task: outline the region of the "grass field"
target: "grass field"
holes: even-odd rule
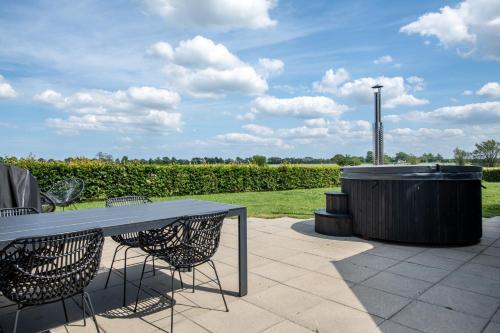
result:
[[[325,204],[325,199],[324,192],[334,190],[339,190],[339,188],[319,188],[317,189],[305,189],[284,191],[266,192],[254,192],[232,193],[200,195],[182,196],[159,198],[153,198],[154,201],[169,200],[188,198],[226,203],[240,204],[248,207],[248,212],[249,216],[266,218],[273,218],[287,216],[301,218],[312,218],[314,209],[324,208]],[[500,183],[490,183],[482,182],[486,187],[483,191],[483,217],[500,216]],[[78,209],[101,207],[105,206],[103,201],[95,201],[93,202],[85,202],[77,204]]]

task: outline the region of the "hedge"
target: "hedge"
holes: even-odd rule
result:
[[[484,168],[483,171],[483,180],[490,182],[500,182],[500,168]]]
[[[305,188],[332,187],[340,184],[340,168],[335,166],[311,167],[285,165],[277,167],[261,167],[254,165],[174,165],[120,164],[95,161],[61,162],[40,162],[33,160],[20,160],[15,164],[22,168],[29,169],[37,179],[42,190],[46,192],[56,181],[69,177],[76,177],[82,179],[85,183],[86,188],[81,200],[92,200],[125,195],[144,195],[155,197],[182,195],[260,191],[272,191]]]

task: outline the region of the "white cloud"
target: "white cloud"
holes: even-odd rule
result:
[[[160,56],[167,63],[164,70],[168,83],[172,89],[197,98],[213,98],[222,97],[229,93],[240,93],[250,95],[259,95],[264,93],[268,90],[267,80],[250,65],[245,63],[227,49],[224,45],[215,43],[211,40],[197,35],[194,39],[182,41],[174,50],[165,42],[156,43],[150,50],[157,49],[167,50],[172,49],[171,53],[167,51],[149,52]]]
[[[326,119],[322,118],[315,118],[311,119],[308,119],[304,121],[305,125],[311,127],[325,127],[328,125],[328,121]]]
[[[47,90],[34,96],[34,100],[67,111],[71,115],[66,118],[52,118],[47,120],[48,125],[58,129],[62,132],[68,132],[82,130],[111,130],[123,132],[134,131],[177,132],[181,130],[183,124],[181,114],[173,111],[180,101],[179,95],[168,90],[149,87],[131,87],[125,91],[120,90],[116,91],[97,90],[83,91],[67,96],[52,90]]]
[[[452,140],[456,139],[458,137],[463,137],[464,133],[463,129],[453,128],[437,129],[439,128],[419,128],[415,129],[409,128],[396,128],[388,131],[386,136],[389,141],[402,142],[416,143],[421,144],[427,144],[431,140],[439,139]]]
[[[338,92],[338,86],[346,81],[351,77],[347,70],[343,68],[339,68],[336,72],[334,69],[328,69],[323,76],[321,81],[313,83],[313,89],[318,92],[325,92],[334,94]]]
[[[265,138],[250,134],[246,133],[228,133],[226,134],[221,134],[216,136],[215,140],[221,143],[228,144],[240,144],[249,145],[270,146],[274,146],[284,148],[291,148],[291,146],[285,144],[282,139],[276,138]]]
[[[414,121],[426,121],[439,123],[441,122],[452,123],[475,124],[483,124],[500,123],[500,102],[485,102],[483,103],[475,103],[458,106],[448,106],[439,108],[429,112],[415,111],[399,115],[389,115],[384,117],[384,120],[394,122],[398,122],[403,120]]]
[[[149,55],[171,61],[173,58],[174,54],[171,45],[165,42],[157,42],[151,46],[147,52]]]
[[[284,69],[285,65],[283,61],[279,59],[260,58],[259,61],[259,74],[260,72],[263,77],[269,77],[278,75],[282,73]]]
[[[344,111],[348,109],[347,106],[338,104],[333,100],[327,97],[321,96],[304,96],[289,98],[278,98],[271,96],[257,97],[253,102],[251,114],[262,114],[278,116],[288,116],[302,118],[312,118],[320,116],[328,116],[337,117],[341,115]]]
[[[456,47],[459,53],[464,56],[477,55],[477,56],[500,60],[500,38],[499,34],[500,24],[500,2],[497,0],[464,0],[454,7],[445,6],[437,12],[433,12],[427,13],[421,16],[415,21],[402,27],[399,31],[410,34],[419,34],[424,37],[433,36],[437,38],[444,47]]]
[[[15,98],[17,95],[17,93],[13,88],[5,79],[1,74],[0,77],[0,100],[3,99]]]
[[[464,91],[463,91],[462,95],[467,96],[473,95],[473,91],[471,90],[466,90]]]
[[[270,18],[269,12],[275,5],[277,1],[271,0],[254,0],[250,1],[232,0],[205,0],[201,1],[193,0],[144,0],[147,10],[151,13],[163,17],[167,23],[173,25],[193,26],[199,28],[208,28],[220,30],[227,30],[245,28],[255,29],[275,26],[277,22]]]
[[[385,64],[390,63],[394,61],[393,57],[389,55],[384,55],[373,61],[374,64]]]
[[[481,88],[476,92],[476,94],[482,96],[492,98],[496,98],[500,97],[500,84],[497,82],[488,82]]]
[[[258,125],[254,124],[248,124],[243,126],[244,129],[254,134],[259,135],[265,136],[272,135],[274,134],[274,130],[269,127],[265,126]]]
[[[409,92],[416,92],[422,90],[424,86],[424,79],[414,76],[405,79],[401,77],[385,77],[383,76],[375,78],[371,77],[365,77],[346,82],[350,76],[348,72],[343,67],[336,71],[330,69],[326,71],[321,81],[313,83],[313,90],[320,92],[326,92],[354,100],[360,103],[367,104],[373,103],[373,91],[371,87],[379,83],[384,86],[382,97],[383,107],[392,108],[404,105],[408,105],[413,106],[427,104],[428,100],[416,98]]]

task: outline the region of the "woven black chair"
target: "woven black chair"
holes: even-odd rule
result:
[[[68,178],[60,181],[53,185],[45,194],[55,205],[59,207],[63,207],[63,209],[76,201],[84,191],[84,184],[83,180],[76,178]]]
[[[110,269],[106,280],[105,289],[108,286],[111,274],[116,257],[118,251],[125,248],[124,257],[124,272],[123,276],[124,280],[123,282],[124,286],[123,293],[123,306],[127,305],[126,304],[126,300],[127,256],[127,252],[132,248],[139,248],[140,246],[139,240],[137,232],[129,233],[113,236],[112,237],[113,240],[118,243],[114,253]],[[153,202],[146,196],[126,196],[120,197],[110,198],[106,200],[106,207],[117,207],[135,205],[139,205]],[[154,257],[153,260],[153,274],[155,274],[155,268]]]
[[[18,216],[23,215],[36,214],[40,213],[35,208],[27,207],[16,207],[12,208],[4,208],[0,209],[0,217]]]
[[[18,305],[13,329],[16,333],[20,311],[26,307],[62,301],[66,322],[68,322],[65,300],[77,295],[81,295],[82,301],[84,324],[85,324],[85,310],[87,306],[99,333],[99,330],[90,297],[84,290],[96,275],[99,268],[104,240],[102,229],[40,237],[18,239],[10,243],[7,247],[0,251],[0,290],[4,296]]]
[[[46,193],[40,192],[41,210],[42,213],[50,213],[55,211],[56,207],[55,203],[54,202]]]
[[[228,212],[218,212],[209,214],[190,216],[184,217],[161,229],[139,232],[139,240],[141,244],[141,249],[148,254],[143,265],[134,311],[136,311],[147,259],[148,256],[156,257],[168,263],[171,268],[171,333],[173,332],[174,300],[174,280],[175,272],[190,270],[193,272],[193,283],[192,287],[194,293],[195,287],[195,271],[197,266],[207,263],[211,266],[214,271],[216,280],[227,312],[229,311],[227,305],[215,265],[211,259],[218,249],[223,221]]]

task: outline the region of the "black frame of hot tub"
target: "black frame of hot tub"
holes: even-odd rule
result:
[[[341,180],[342,191],[348,195],[349,211],[353,219],[353,233],[364,238],[398,242],[440,245],[457,245],[474,244],[480,241],[482,234],[482,215],[481,188],[482,168],[475,166],[451,166],[436,165],[432,166],[398,166],[346,167],[342,169]]]

